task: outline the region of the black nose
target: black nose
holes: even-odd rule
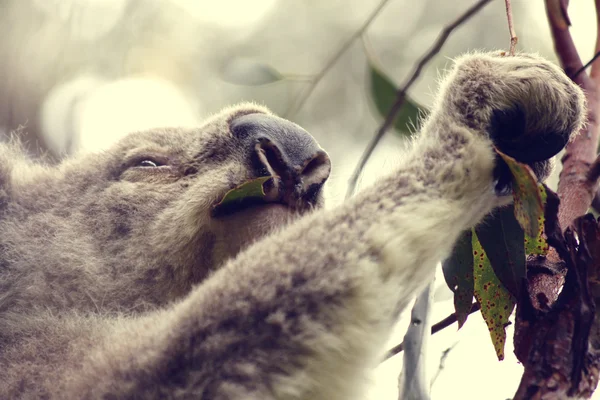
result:
[[[241,116],[233,119],[230,123],[230,128],[234,136],[242,141],[242,145],[249,150],[253,167],[257,176],[272,176],[279,179],[279,190],[284,201],[296,203],[300,200],[309,200],[316,195],[329,176],[331,167],[330,160],[327,154],[309,133],[296,124],[284,119],[267,114],[255,113]]]

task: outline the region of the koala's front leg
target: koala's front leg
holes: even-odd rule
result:
[[[360,399],[366,373],[377,364],[395,318],[434,273],[436,262],[447,255],[461,232],[477,223],[500,202],[497,193],[496,159],[491,138],[502,147],[502,139],[516,128],[503,115],[513,113],[524,116],[523,136],[550,131],[566,137],[582,123],[582,94],[557,68],[538,58],[528,56],[504,58],[492,55],[477,55],[460,59],[442,87],[434,111],[397,171],[336,210],[318,211],[252,246],[198,287],[187,299],[169,310],[141,319],[122,323],[89,360],[83,370],[74,372],[72,393],[119,398],[286,399]],[[544,174],[544,159],[525,160]],[[505,148],[519,150],[513,139]]]

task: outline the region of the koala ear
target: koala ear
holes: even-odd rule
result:
[[[8,201],[8,196],[10,173],[10,167],[8,153],[7,148],[0,143],[0,219],[1,217],[1,212],[4,207]]]
[[[16,164],[24,162],[23,154],[20,148],[20,146],[9,143],[4,143],[0,142],[0,219],[1,217],[3,208],[5,207],[9,200],[11,191],[12,181],[12,171],[15,165]]]

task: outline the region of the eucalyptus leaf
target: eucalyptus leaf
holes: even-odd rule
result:
[[[382,118],[386,118],[396,100],[398,90],[392,81],[377,67],[370,65],[370,91],[371,97],[378,112]],[[426,108],[418,104],[407,95],[406,96],[403,105],[396,118],[394,126],[397,131],[406,135],[410,133],[411,124],[418,125],[420,117],[428,112]]]
[[[536,177],[530,167],[525,164],[520,163],[513,158],[503,153],[496,149],[497,154],[506,162],[512,174],[513,192],[515,216],[528,236],[536,237],[540,228],[540,223],[544,213],[544,209]]]
[[[539,222],[538,233],[534,236],[530,236],[526,234],[524,239],[525,245],[525,251],[527,255],[543,256],[547,254],[549,247],[544,231],[545,231],[545,224],[546,216],[545,218],[545,211],[544,214],[538,218]],[[547,196],[548,196],[546,188],[543,184],[538,184],[538,190],[545,208],[547,201]]]
[[[508,206],[497,210],[481,224],[475,228],[479,241],[489,260],[495,274],[503,285],[514,297],[519,298],[523,280],[526,278],[526,263],[524,241],[524,232],[517,220],[516,220],[513,206]]]
[[[265,198],[264,184],[273,177],[268,176],[254,179],[246,182],[228,191],[218,203],[214,205],[213,209],[214,213],[220,210],[237,205],[243,201],[264,200]]]
[[[474,263],[474,294],[481,307],[481,313],[487,325],[498,359],[501,360],[504,358],[504,348],[506,340],[506,333],[505,328],[509,323],[509,318],[515,306],[515,299],[507,289],[502,284],[495,274],[488,257],[482,247],[475,232],[473,232],[472,240]]]
[[[469,314],[472,304],[474,291],[473,270],[472,235],[471,230],[463,232],[456,243],[449,258],[443,261],[442,266],[444,277],[448,286],[454,292],[454,303],[459,329],[464,325]]]

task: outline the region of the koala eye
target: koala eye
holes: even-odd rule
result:
[[[167,159],[163,159],[160,157],[150,157],[148,158],[140,158],[139,161],[134,162],[133,166],[135,167],[148,168],[156,168],[160,167],[167,166],[169,165],[169,161]]]
[[[158,167],[163,165],[165,165],[161,163],[153,160],[148,159],[144,159],[144,160],[139,161],[136,166],[139,167]]]
[[[143,170],[149,173],[152,172],[159,172],[157,171],[165,172],[171,170],[171,163],[170,159],[166,156],[160,155],[154,155],[144,154],[136,157],[132,157],[127,161],[123,165],[122,173],[123,172],[130,169],[135,170],[141,171]]]

